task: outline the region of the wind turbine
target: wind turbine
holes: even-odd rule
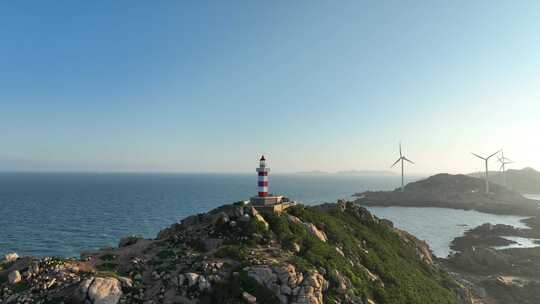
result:
[[[502,171],[503,176],[504,186],[507,187],[506,169],[506,165],[514,163],[515,162],[509,159],[504,156],[504,153],[501,149],[501,157],[498,158],[498,159],[501,164],[500,170]]]
[[[401,171],[402,181],[401,190],[403,193],[404,189],[404,167],[404,161],[406,161],[412,164],[414,164],[414,162],[405,157],[402,152],[402,147],[400,142],[399,147],[399,152],[400,156],[399,159],[390,167],[392,168],[401,161]]]
[[[487,157],[483,157],[478,155],[479,154],[471,153],[475,156],[485,161],[485,174],[486,190],[486,194],[488,194],[490,193],[489,188],[489,159],[491,158],[500,152],[500,150]]]

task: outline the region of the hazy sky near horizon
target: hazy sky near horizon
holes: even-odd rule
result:
[[[540,167],[540,1],[131,1],[10,1],[0,3],[0,88],[1,128],[0,171],[125,171],[252,172],[261,153],[267,154],[274,172],[365,169],[387,170],[398,156],[398,144],[401,139],[406,155],[418,163],[407,170],[412,173],[465,172],[480,170],[483,164],[469,153],[489,154],[503,147],[507,156],[519,162],[514,167]]]

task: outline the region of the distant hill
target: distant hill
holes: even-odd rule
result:
[[[419,207],[442,207],[469,210],[474,210],[491,213],[502,214],[529,215],[538,212],[538,201],[528,200],[518,193],[495,183],[490,183],[490,195],[485,194],[485,180],[478,178],[462,175],[439,174],[422,180],[408,184],[402,193],[398,188],[394,191],[367,192],[354,194],[358,198],[357,202],[366,206],[396,206]]]
[[[331,173],[324,171],[314,170],[312,171],[305,171],[297,172],[294,174],[303,175],[322,175],[331,174]]]
[[[391,171],[387,171],[367,170],[349,170],[347,171],[341,171],[337,172],[337,174],[346,175],[352,175],[371,176],[397,176],[399,175]]]
[[[507,186],[509,188],[520,193],[527,194],[540,194],[540,172],[530,167],[519,170],[510,169],[506,172]],[[504,185],[504,177],[502,172],[490,172],[490,182],[496,183],[500,185]],[[479,172],[470,174],[470,176],[476,177],[483,178],[484,174]]]
[[[315,170],[311,171],[296,172],[295,174],[304,175],[342,175],[365,176],[397,176],[399,175],[395,173],[390,171],[364,170],[351,170],[334,172],[330,172]]]

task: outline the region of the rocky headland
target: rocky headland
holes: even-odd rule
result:
[[[258,211],[251,206],[240,203],[222,206],[207,213],[191,216],[161,231],[155,239],[145,239],[135,236],[123,238],[118,247],[82,253],[80,258],[20,257],[15,254],[7,254],[0,263],[0,303],[64,303],[99,304],[132,303],[156,304],[161,303],[274,303],[291,304],[354,303],[358,304],[395,303],[475,303],[469,290],[450,276],[435,262],[427,245],[406,232],[394,228],[391,222],[379,219],[355,203],[341,201],[337,203],[308,207],[300,205],[291,208],[281,215]]]
[[[490,194],[485,194],[485,180],[465,175],[438,174],[423,180],[407,184],[403,192],[399,189],[392,191],[368,192],[354,194],[358,203],[365,206],[394,206],[417,207],[435,207],[471,210],[495,214],[506,214],[526,216],[534,215],[538,213],[539,202],[525,198],[521,194],[494,183],[490,183]]]
[[[500,185],[507,185],[508,188],[520,193],[531,194],[536,194],[540,193],[540,172],[532,168],[529,167],[518,170],[512,169],[507,170],[505,173],[499,172],[490,172],[490,180]],[[481,178],[485,174],[483,173],[475,173],[469,175]]]
[[[540,255],[540,248],[523,248],[497,249],[497,247],[509,245],[515,242],[505,238],[510,236],[540,239],[540,214],[538,201],[528,199],[516,192],[494,183],[490,184],[491,194],[484,194],[485,184],[484,180],[464,175],[439,174],[424,180],[408,184],[403,192],[399,189],[387,192],[368,192],[356,194],[358,204],[368,206],[437,207],[479,211],[488,213],[527,216],[525,222],[529,228],[518,228],[506,225],[492,225],[487,223],[469,230],[463,236],[455,238],[450,246],[456,252],[447,259],[439,259],[440,263],[454,278],[472,290],[476,297],[485,303],[495,304],[518,303],[540,303]]]

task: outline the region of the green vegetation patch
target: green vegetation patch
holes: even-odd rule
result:
[[[12,291],[15,293],[21,293],[26,291],[30,289],[30,285],[24,281],[17,284],[12,287]]]
[[[118,270],[119,265],[117,263],[107,262],[96,266],[96,269],[99,271],[115,272],[119,271]]]
[[[352,212],[343,212],[336,208],[324,213],[300,205],[289,209],[288,213],[299,218],[304,222],[312,223],[325,232],[329,241],[325,243],[310,234],[303,225],[291,223],[286,217],[268,213],[263,214],[270,226],[271,231],[285,248],[289,248],[293,242],[300,245],[301,251],[290,262],[302,270],[324,268],[328,274],[335,270],[349,279],[352,285],[347,292],[355,296],[365,299],[369,297],[375,299],[377,303],[413,303],[417,304],[440,303],[456,303],[456,297],[453,291],[449,289],[454,283],[445,273],[424,263],[418,258],[414,245],[406,244],[392,228],[381,224],[363,224]],[[327,301],[340,297],[332,286],[325,295]],[[379,282],[370,279],[365,268],[379,276],[384,286]],[[338,253],[335,247],[340,247],[345,254],[345,258]]]
[[[110,254],[105,254],[101,256],[100,257],[101,260],[106,261],[114,261],[117,257],[113,254],[112,254],[108,253]]]
[[[273,292],[260,284],[255,280],[242,271],[233,276],[227,281],[222,283],[218,283],[212,291],[205,294],[201,297],[201,304],[208,304],[215,303],[230,304],[247,303],[242,296],[242,292],[247,292],[257,298],[257,304],[280,304],[279,300]]]
[[[170,249],[165,249],[158,252],[157,257],[160,259],[165,259],[176,258],[176,254],[174,250]]]
[[[240,261],[241,262],[246,260],[247,258],[247,252],[248,248],[246,246],[238,245],[226,245],[221,247],[213,254],[217,257],[222,258],[229,258],[236,261]]]

